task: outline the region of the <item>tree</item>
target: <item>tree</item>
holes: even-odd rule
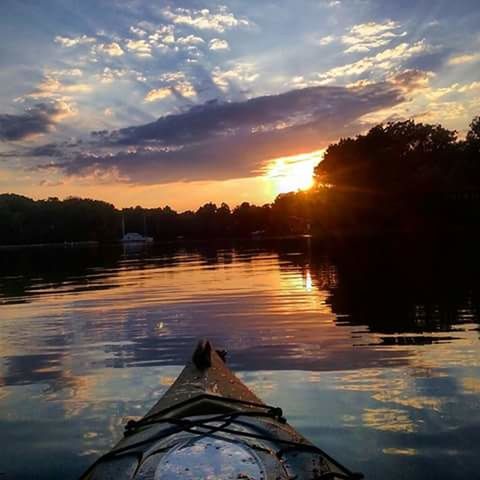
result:
[[[467,134],[466,139],[468,143],[473,144],[480,145],[480,116],[478,116],[474,118],[470,124],[468,133]]]
[[[454,152],[456,145],[456,132],[448,130],[438,125],[427,125],[409,120],[402,122],[394,122],[374,127],[365,135],[360,135],[355,138],[341,139],[338,143],[329,146],[322,162],[317,165],[314,172],[317,185],[331,184],[340,189],[368,194],[389,194],[408,191],[420,184],[434,188],[441,180],[438,175],[440,168],[446,174],[445,167]]]

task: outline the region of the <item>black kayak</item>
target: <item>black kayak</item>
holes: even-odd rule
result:
[[[287,423],[280,408],[270,406],[265,404],[235,376],[225,364],[225,352],[214,351],[209,341],[201,341],[197,347],[192,358],[166,393],[141,420],[127,422],[124,438],[109,452],[97,460],[82,476],[83,480],[111,479],[120,480],[171,480],[176,479],[197,480],[300,480],[356,479],[363,478],[362,474],[352,472],[307,440]]]

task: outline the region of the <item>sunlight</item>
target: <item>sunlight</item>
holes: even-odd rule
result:
[[[312,289],[313,285],[311,273],[309,269],[307,269],[305,277],[305,289],[310,292]]]
[[[316,165],[322,160],[325,150],[324,149],[302,154],[277,158],[272,160],[267,166],[264,172],[265,177],[269,180],[276,194],[284,193],[301,190],[306,190],[313,186],[313,171]]]

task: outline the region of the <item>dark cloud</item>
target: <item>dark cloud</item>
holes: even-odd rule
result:
[[[88,153],[78,151],[70,160],[56,165],[70,175],[89,175],[93,172],[107,171],[115,169],[120,176],[139,183],[165,183],[175,181],[186,181],[236,178],[256,175],[268,159],[312,151],[323,147],[340,136],[354,132],[359,128],[355,122],[364,114],[398,104],[403,100],[402,89],[391,83],[386,82],[359,88],[320,86],[291,91],[281,94],[254,98],[246,101],[228,103],[213,101],[191,108],[183,113],[164,116],[153,122],[110,132],[95,132]]]
[[[352,120],[360,115],[384,105],[384,102],[398,102],[398,92],[383,88],[378,93],[378,85],[374,88],[350,89],[343,87],[314,87],[290,91],[282,94],[258,97],[242,102],[222,102],[212,101],[191,108],[183,113],[162,117],[152,123],[123,129],[113,132],[110,136],[111,142],[123,144],[142,144],[153,143],[172,146],[190,144],[215,137],[230,137],[247,133],[253,136],[252,131],[265,131],[280,130],[284,132],[302,125],[308,125],[323,121],[329,116],[329,122],[337,124]]]
[[[33,148],[29,151],[29,155],[37,157],[57,157],[62,155],[62,149],[57,144],[53,143],[42,145]]]
[[[35,135],[46,133],[49,131],[59,118],[67,113],[68,107],[62,102],[56,102],[54,103],[39,103],[30,108],[26,109],[24,113],[16,115],[14,114],[0,114],[0,141],[13,141],[22,140]]]

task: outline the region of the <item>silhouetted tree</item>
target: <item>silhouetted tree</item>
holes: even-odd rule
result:
[[[26,197],[13,194],[1,194],[0,199],[0,222],[1,228],[0,243],[5,244],[43,243],[87,240],[110,241],[117,238],[120,227],[118,211],[110,204],[100,201],[87,199],[69,198],[61,202],[57,198],[35,201]]]
[[[456,193],[479,189],[480,185],[480,163],[475,150],[480,131],[480,122],[477,117],[472,123],[466,142],[457,141],[456,132],[448,130],[438,125],[428,125],[412,121],[394,122],[372,128],[367,134],[341,140],[328,147],[324,159],[315,169],[316,187],[325,200],[324,212],[331,212],[325,216],[316,215],[317,222],[327,226],[328,230],[366,233],[396,231],[419,231],[441,225],[445,228],[449,228],[448,222],[458,223],[460,213],[474,211],[468,206],[452,203]]]

